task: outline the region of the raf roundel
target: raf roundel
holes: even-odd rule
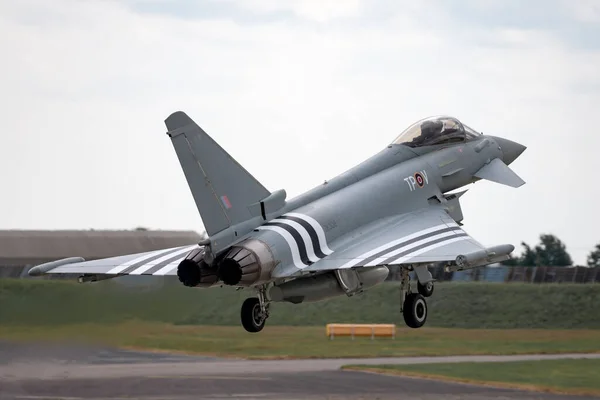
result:
[[[422,175],[418,172],[416,173],[415,173],[414,177],[419,187],[423,187],[424,185],[424,179]]]

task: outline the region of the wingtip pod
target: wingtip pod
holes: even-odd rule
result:
[[[504,261],[510,258],[510,254],[516,248],[511,244],[504,244],[495,246],[471,253],[457,256],[455,261],[456,263],[457,270],[469,269],[502,261]]]
[[[51,270],[64,265],[69,264],[80,262],[84,262],[86,260],[81,257],[72,257],[68,258],[62,259],[46,263],[35,266],[28,271],[28,275],[33,276],[39,276],[43,275]]]

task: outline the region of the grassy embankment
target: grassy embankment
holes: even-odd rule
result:
[[[561,393],[588,395],[600,395],[600,381],[599,377],[600,359],[579,359],[577,360],[555,360],[483,363],[451,363],[435,364],[401,365],[361,366],[346,366],[342,369],[367,371],[395,375],[429,378],[446,381],[489,385],[499,387]]]
[[[0,338],[47,340],[74,339],[98,341],[123,347],[160,349],[209,354],[260,357],[319,357],[475,354],[496,354],[578,352],[600,352],[600,315],[595,308],[600,299],[600,286],[586,285],[456,284],[450,283],[438,284],[433,297],[429,299],[430,315],[426,327],[416,330],[405,328],[398,306],[398,287],[394,284],[386,284],[353,298],[341,297],[318,303],[298,305],[275,303],[266,329],[257,335],[247,334],[239,324],[239,307],[244,298],[253,293],[244,290],[236,292],[228,288],[192,289],[173,284],[157,289],[126,289],[109,281],[91,285],[81,285],[69,282],[18,280],[0,280]],[[377,340],[340,338],[330,341],[325,337],[324,325],[330,322],[378,323],[396,323],[399,329],[396,340],[382,339]]]

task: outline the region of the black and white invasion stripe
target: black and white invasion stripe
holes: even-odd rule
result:
[[[304,214],[296,213],[287,213],[264,224],[256,229],[263,230],[269,230],[278,233],[287,242],[290,247],[293,262],[296,267],[301,268],[311,265],[334,252],[327,245],[325,233],[321,225],[313,218]]]
[[[436,226],[424,229],[402,237],[364,253],[343,265],[339,268],[350,268],[358,266],[394,265],[405,262],[423,253],[448,244],[461,240],[470,238],[457,224],[441,224]]]
[[[166,249],[150,252],[118,265],[106,272],[107,274],[136,275],[164,275],[176,267],[185,257],[192,250],[198,245],[191,245],[174,248]]]

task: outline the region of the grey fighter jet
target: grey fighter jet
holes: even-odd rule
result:
[[[484,179],[513,187],[520,187],[525,182],[508,167],[527,147],[498,136],[483,135],[451,116],[435,116],[414,123],[382,150],[346,172],[292,199],[287,199],[285,190],[269,191],[239,164],[186,114],[178,110],[165,119],[167,130],[208,235],[207,239],[195,245],[87,261],[78,256],[36,266],[28,273],[33,276],[48,274],[76,274],[81,282],[90,282],[127,275],[177,276],[182,285],[194,288],[210,288],[224,285],[253,288],[258,295],[245,300],[241,308],[241,323],[248,332],[261,332],[269,315],[269,305],[273,302],[299,303],[317,301],[340,295],[352,296],[385,281],[391,266],[397,266],[401,272],[401,309],[407,327],[418,328],[424,325],[428,316],[426,300],[434,292],[433,280],[427,266],[433,263],[443,263],[449,270],[464,270],[509,259],[514,246],[508,243],[486,248],[462,229],[463,216],[458,199],[467,191],[450,192],[473,182]],[[415,292],[410,285],[411,274],[417,281]]]

